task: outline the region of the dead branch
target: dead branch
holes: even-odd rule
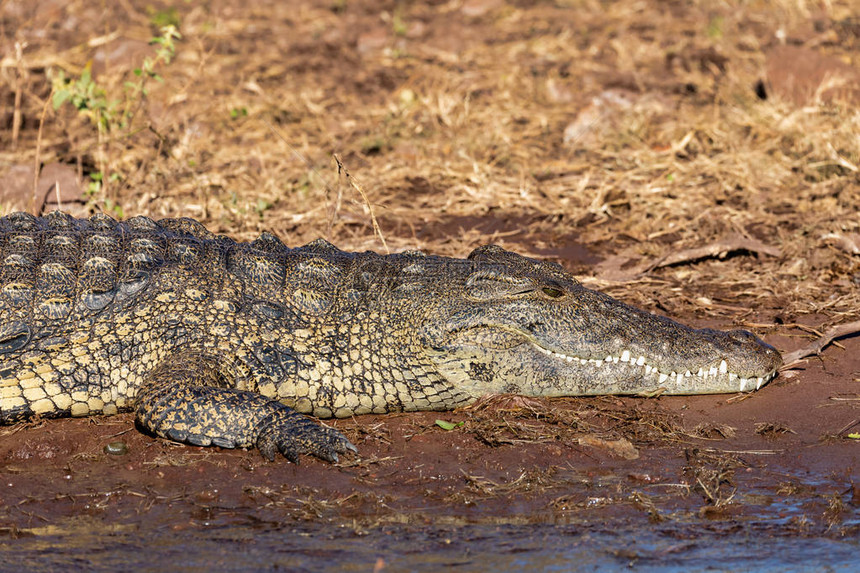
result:
[[[758,240],[735,235],[702,246],[669,253],[656,260],[641,263],[628,270],[622,270],[622,266],[631,259],[622,255],[609,258],[598,265],[598,275],[609,280],[624,281],[633,280],[657,268],[683,264],[709,258],[724,258],[736,252],[745,251],[777,257],[781,256],[781,249],[763,243]]]
[[[860,321],[855,321],[833,327],[823,334],[819,339],[800,349],[783,356],[784,364],[780,370],[787,370],[792,369],[802,362],[809,356],[819,355],[822,350],[833,341],[860,332]]]

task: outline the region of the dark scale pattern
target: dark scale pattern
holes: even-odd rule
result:
[[[372,412],[445,410],[470,403],[483,394],[512,390],[533,396],[647,392],[662,388],[669,393],[729,392],[753,389],[771,378],[781,358],[774,350],[747,333],[695,330],[632,308],[581,286],[561,266],[531,260],[492,246],[476,249],[465,261],[410,252],[390,256],[344,252],[322,239],[292,250],[268,232],[248,244],[213,234],[194,220],[135,217],[121,223],[101,214],[82,221],[58,212],[38,218],[18,212],[0,219],[0,424],[33,417],[79,416],[135,410],[140,427],[157,435],[193,444],[258,448],[270,460],[279,451],[292,460],[305,453],[329,460],[354,449],[341,434],[303,415],[343,417]]]

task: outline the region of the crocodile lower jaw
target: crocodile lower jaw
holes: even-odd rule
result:
[[[601,360],[584,358],[568,355],[550,350],[533,343],[533,347],[543,354],[572,363],[577,362],[583,366],[590,365],[597,368],[624,363],[632,374],[641,374],[644,380],[651,380],[658,384],[662,384],[668,381],[681,385],[686,383],[693,384],[697,381],[715,383],[736,384],[738,393],[758,390],[777,375],[777,369],[759,377],[745,377],[733,372],[729,372],[727,363],[724,359],[717,365],[712,366],[707,370],[701,368],[695,373],[688,370],[684,372],[664,372],[655,367],[648,364],[644,356],[634,357],[628,350],[624,350],[620,355],[609,355]]]

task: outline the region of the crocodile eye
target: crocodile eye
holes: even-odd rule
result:
[[[543,294],[551,298],[558,298],[564,295],[563,291],[557,288],[551,287],[543,287],[542,290]]]

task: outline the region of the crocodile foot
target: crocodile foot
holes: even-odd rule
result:
[[[198,446],[217,446],[227,448],[246,448],[257,447],[265,458],[272,462],[279,451],[292,462],[297,463],[300,455],[308,454],[330,462],[338,462],[338,454],[357,453],[356,449],[342,433],[302,414],[279,402],[256,393],[218,385],[220,381],[210,366],[198,360],[178,359],[153,370],[149,381],[142,386],[137,397],[136,422],[144,430],[161,437]]]
[[[300,454],[308,454],[333,463],[338,463],[338,453],[358,453],[357,449],[342,433],[335,429],[316,422],[285,407],[274,412],[261,422],[259,435],[256,444],[262,455],[270,461],[274,461],[276,455],[279,451],[291,462],[298,463]]]

